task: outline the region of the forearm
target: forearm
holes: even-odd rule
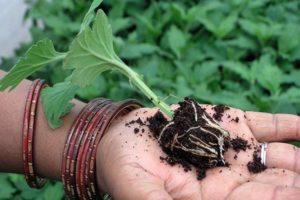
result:
[[[25,80],[16,88],[10,92],[1,92],[0,95],[0,172],[6,172],[23,173],[22,148],[22,132],[24,108],[28,90],[32,82]],[[63,118],[64,126],[54,130],[49,127],[46,120],[42,106],[40,101],[38,108],[38,112],[36,118],[36,127],[34,137],[34,160],[37,173],[42,176],[53,179],[60,180],[60,173],[62,154],[65,142],[69,129],[72,124],[74,119],[84,105],[84,103],[74,100],[73,102],[75,105],[71,112]],[[0,71],[0,77],[4,76],[4,72]]]

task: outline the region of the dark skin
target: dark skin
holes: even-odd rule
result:
[[[230,150],[225,154],[225,159],[232,164],[230,168],[221,167],[212,169],[207,171],[207,177],[200,181],[196,179],[195,171],[185,172],[178,166],[170,166],[162,162],[159,157],[164,155],[156,141],[149,138],[147,127],[143,127],[146,131],[141,135],[132,133],[137,125],[126,127],[125,123],[140,117],[143,121],[158,110],[154,108],[143,108],[134,111],[118,119],[113,123],[100,143],[97,150],[97,175],[98,187],[111,195],[115,199],[202,199],[299,199],[300,193],[300,149],[281,142],[288,140],[300,140],[300,120],[298,116],[283,114],[272,115],[267,113],[247,112],[232,108],[226,111],[232,118],[239,117],[238,124],[224,117],[220,125],[230,132],[232,138],[238,136],[251,142],[251,137],[256,145],[260,142],[270,142],[267,152],[267,170],[258,174],[249,174],[246,165],[252,158],[253,150],[237,153],[237,159],[233,159],[236,153]],[[0,171],[22,173],[22,160],[21,135],[23,112],[26,95],[31,81],[23,81],[13,92],[0,93],[0,119],[1,123],[0,130]],[[75,106],[71,113],[64,117],[64,126],[58,129],[53,130],[48,127],[41,104],[38,112],[34,151],[36,168],[37,173],[41,176],[60,181],[60,168],[63,148],[68,131],[74,119],[80,110],[85,104],[74,99]],[[212,116],[213,112],[210,105],[203,105]]]

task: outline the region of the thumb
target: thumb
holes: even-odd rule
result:
[[[109,185],[112,186],[109,189],[113,198],[117,200],[134,200],[138,199],[149,200],[172,200],[172,198],[165,189],[165,185],[163,180],[153,175],[140,167],[135,167],[130,166],[123,168],[122,172],[118,173],[118,180],[111,180]]]

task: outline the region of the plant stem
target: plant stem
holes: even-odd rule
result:
[[[114,62],[114,63],[118,68],[122,68],[121,69],[120,71],[129,78],[136,87],[146,96],[152,101],[154,105],[155,105],[162,110],[165,114],[171,118],[173,118],[173,112],[170,107],[169,105],[159,99],[157,95],[144,83],[138,74],[125,64],[121,62]]]

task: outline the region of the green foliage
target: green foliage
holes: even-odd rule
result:
[[[101,4],[102,0],[94,0],[91,5],[89,9],[85,15],[83,20],[81,24],[80,32],[87,28],[92,21],[95,15],[95,14],[94,10]]]
[[[65,82],[55,84],[53,87],[49,87],[44,89],[41,96],[42,98],[42,102],[44,106],[45,115],[49,121],[48,121],[51,128],[56,128],[62,125],[63,123],[60,117],[70,112],[74,105],[69,102],[74,98],[76,93],[79,87],[73,84],[69,81],[65,81]]]
[[[119,61],[119,57],[115,54],[113,46],[113,38],[111,28],[103,11],[101,9],[95,18],[95,22],[92,29],[88,27],[81,32],[74,40],[71,45],[69,53],[68,53],[64,62],[65,69],[76,69],[72,74],[71,80],[75,83],[82,87],[84,87],[92,84],[95,80],[101,73],[110,69],[118,69],[114,63]]]
[[[14,174],[6,174],[0,173],[0,199],[3,200],[20,199],[29,200],[33,199],[40,200],[50,200],[63,199],[64,195],[62,183],[58,182],[54,183],[55,182],[50,182],[46,184],[46,186],[41,189],[30,189],[25,180],[22,176]]]
[[[25,54],[25,56],[20,58],[20,59],[16,64],[10,71],[7,76],[6,76],[0,80],[0,90],[3,91],[7,88],[10,87],[14,88],[16,86],[24,79],[25,79],[32,74],[37,71],[44,67],[48,64],[62,59],[63,57],[64,59],[65,54],[56,52],[53,46],[53,42],[47,39],[46,39],[38,42],[31,47]]]
[[[114,36],[114,45],[116,54],[127,64],[140,74],[142,74],[145,81],[158,94],[163,98],[170,95],[166,102],[173,103],[185,96],[190,95],[204,103],[221,103],[240,108],[270,112],[278,112],[300,114],[300,28],[300,2],[296,0],[275,1],[265,0],[242,0],[170,1],[111,0],[104,1],[101,7],[108,15]],[[81,22],[90,5],[84,0],[55,0],[49,1],[43,0],[37,1],[29,0],[33,7],[27,14],[34,19],[34,25],[31,30],[34,43],[44,38],[50,38],[58,51],[67,51],[72,40],[81,29]],[[103,96],[117,100],[128,98],[137,98],[147,103],[146,99],[132,87],[126,78],[116,73],[106,73],[105,76],[95,78],[87,89],[76,89],[76,95],[82,100],[89,100],[98,96]],[[32,75],[32,79],[37,77],[46,79],[49,84],[53,85],[63,81],[71,75],[71,70],[64,70],[60,61],[46,66],[43,70]],[[0,198],[20,198],[23,194],[22,187],[15,187],[22,179],[11,179],[11,176],[3,175],[0,179]],[[16,57],[2,63],[1,69],[5,69],[15,63]],[[23,56],[28,47],[24,46],[17,52],[17,56]],[[86,18],[89,25],[92,16]],[[43,21],[43,27],[39,25],[38,20]],[[7,190],[3,193],[2,184]],[[39,196],[37,198],[43,199],[45,197]]]

